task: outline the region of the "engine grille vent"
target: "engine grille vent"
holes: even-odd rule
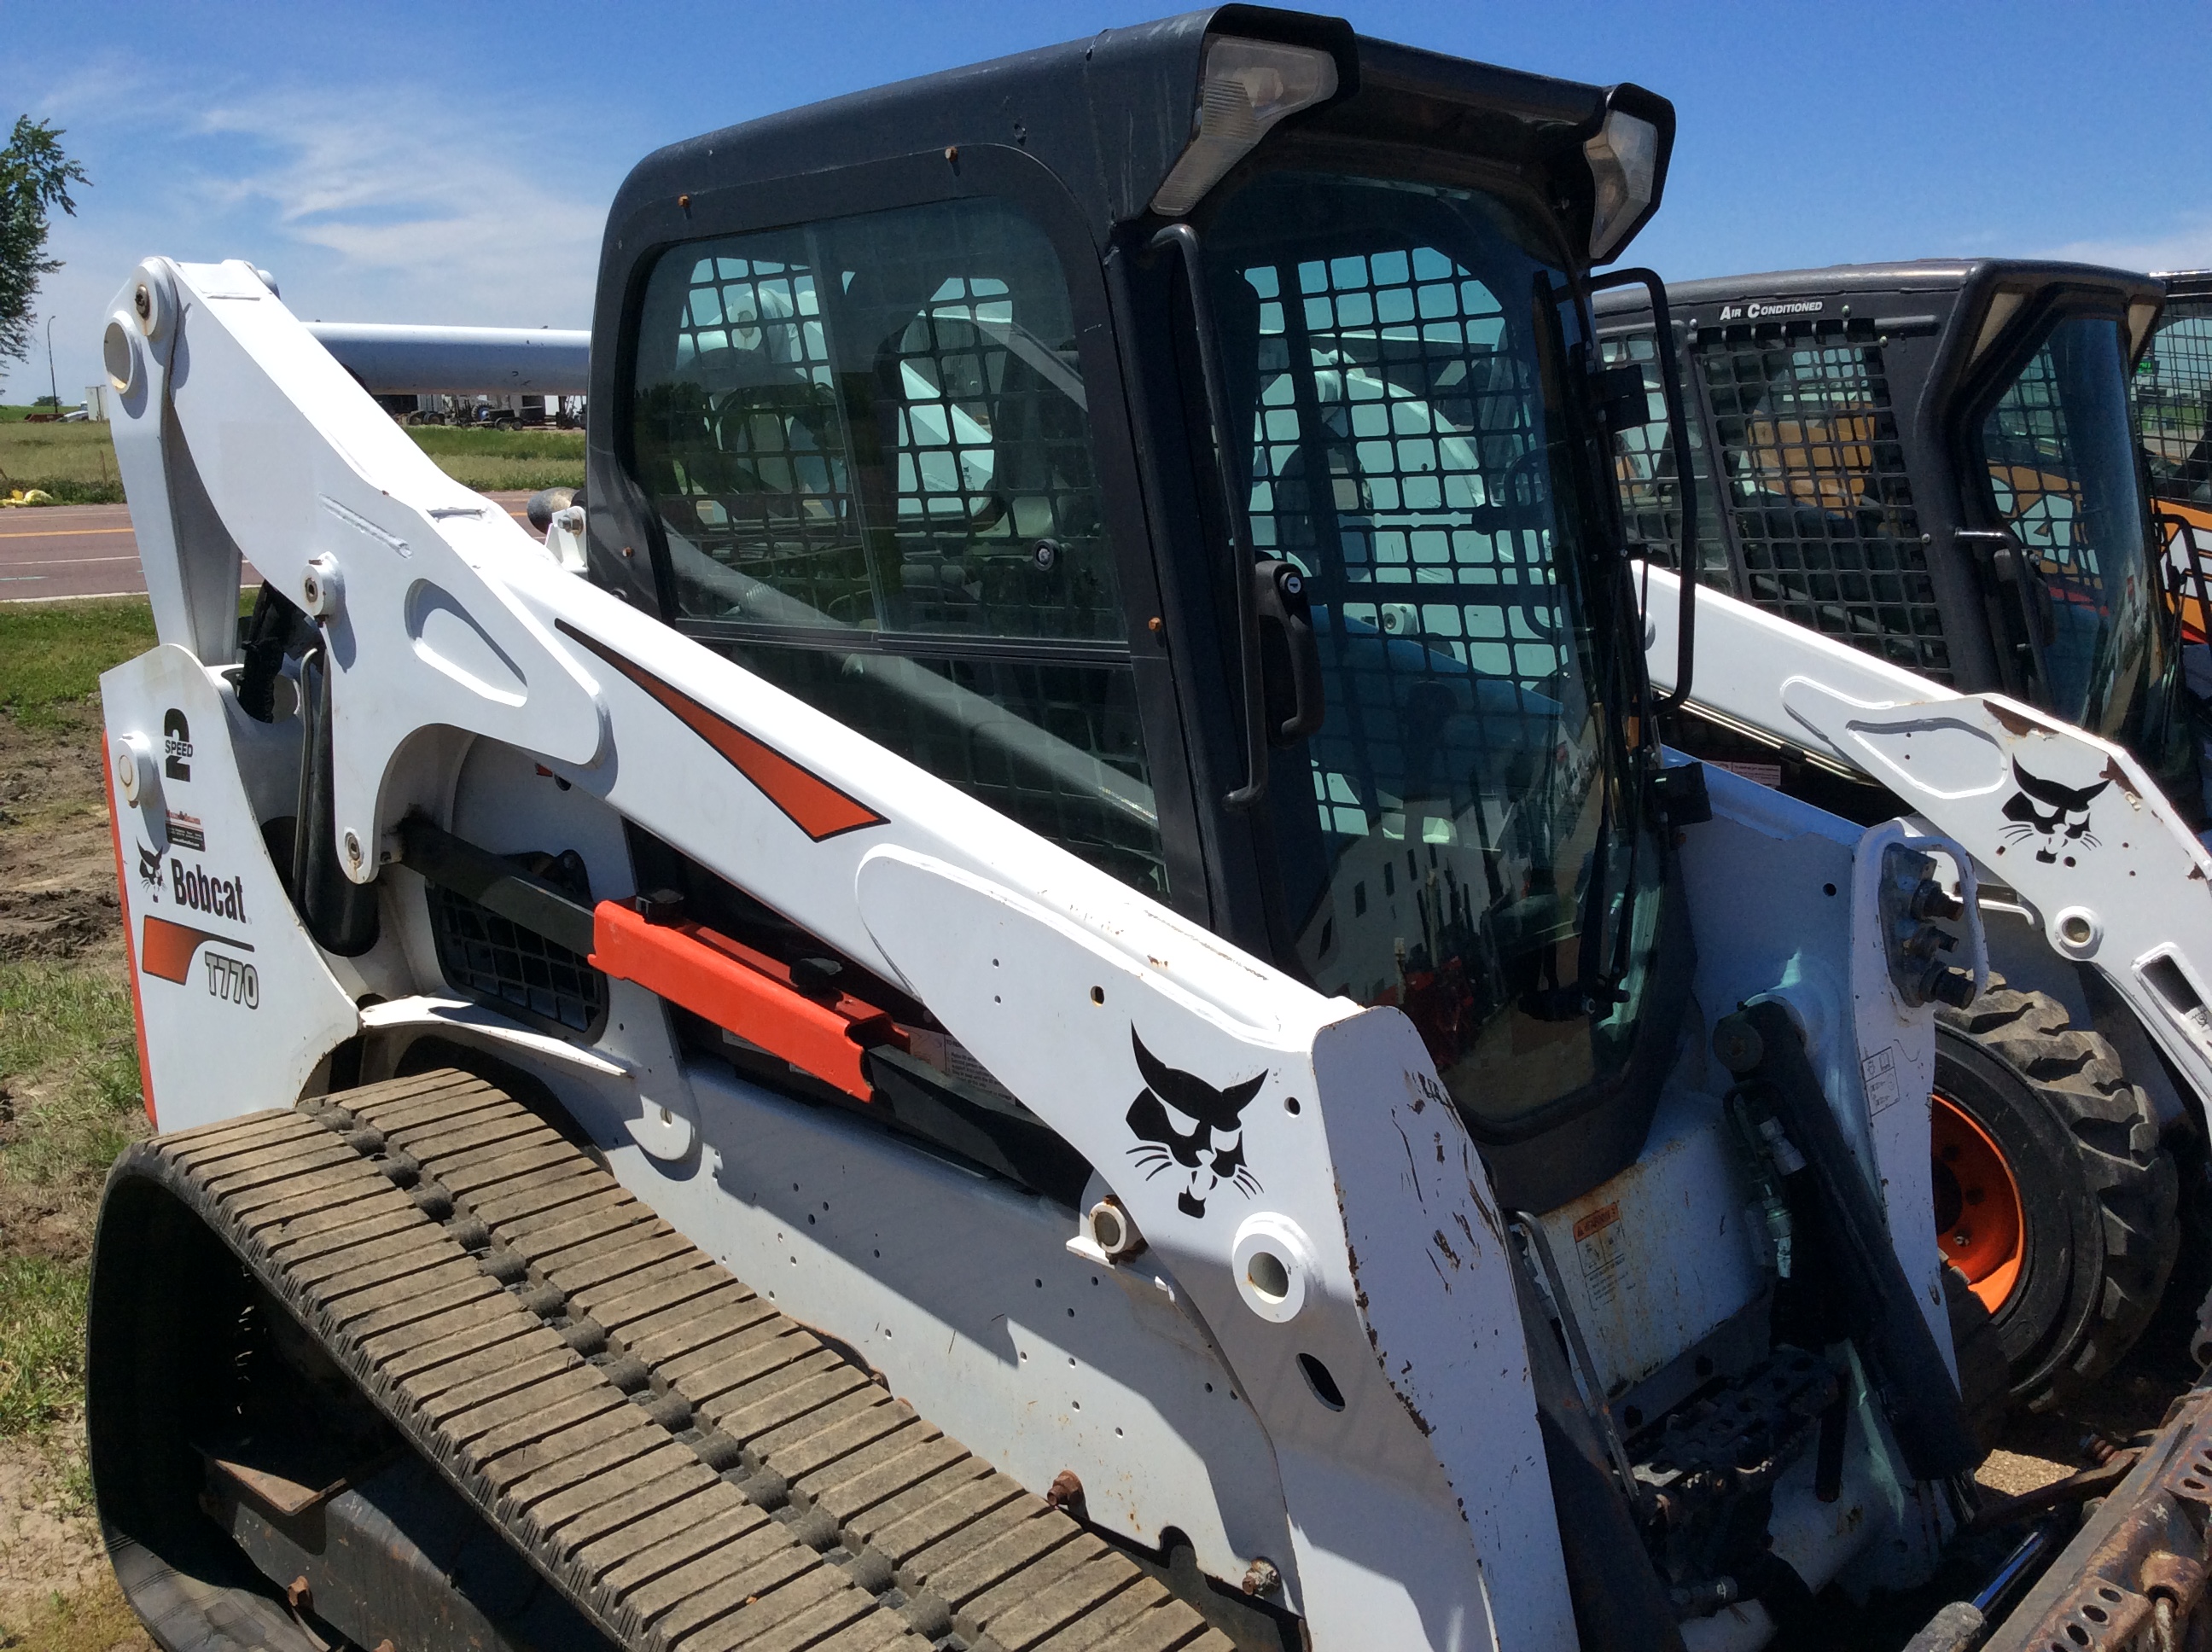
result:
[[[459,992],[553,1033],[595,1042],[604,1028],[608,1000],[606,978],[582,956],[514,924],[467,896],[433,884],[428,889],[429,914],[441,968],[448,985]]]

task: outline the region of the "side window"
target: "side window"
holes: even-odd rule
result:
[[[663,526],[680,623],[690,634],[1146,892],[1164,896],[1164,873],[1111,547],[1104,530],[1068,284],[1049,240],[1012,203],[970,198],[684,246],[665,253],[648,282],[637,353],[633,432],[634,464]]]
[[[2114,677],[2130,677],[2147,629],[2149,577],[2146,525],[2127,404],[2126,340],[2118,319],[2079,314],[2059,320],[2008,384],[1981,423],[1979,441],[1989,478],[1990,502],[2029,554],[2048,598],[2042,659],[2052,710],[2097,729],[2113,700]]]

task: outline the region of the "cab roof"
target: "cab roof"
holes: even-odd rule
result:
[[[2127,300],[2160,297],[2161,282],[2146,274],[2110,267],[2050,260],[1982,258],[1906,260],[1735,275],[1668,283],[1669,307],[1686,319],[1712,307],[1737,302],[1891,295],[1956,295],[2000,282],[2014,288],[2106,288]],[[1621,290],[1600,295],[1595,307],[1601,315],[1645,308],[1640,291]]]
[[[1580,176],[1579,227],[1587,231],[1590,189],[1580,144],[1598,129],[1616,91],[1629,92],[1638,113],[1656,120],[1671,145],[1673,106],[1639,88],[1607,88],[1495,67],[1356,35],[1343,19],[1258,7],[1229,4],[838,97],[722,129],[661,149],[640,161],[620,188],[611,211],[603,264],[624,264],[638,250],[630,228],[657,203],[762,185],[866,163],[975,145],[1008,145],[1043,163],[1074,197],[1095,238],[1103,246],[1117,226],[1139,218],[1193,135],[1207,35],[1232,34],[1322,48],[1335,58],[1340,83],[1336,97],[1283,125],[1481,155],[1509,164],[1571,165]]]

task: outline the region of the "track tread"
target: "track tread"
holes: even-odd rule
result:
[[[611,1636],[640,1652],[920,1652],[951,1619],[975,1652],[1229,1645],[1125,1558],[976,1458],[709,1259],[619,1185],[597,1160],[489,1084],[447,1072],[410,1077],[145,1143],[130,1151],[181,1193],[434,1465]],[[873,1594],[815,1546],[837,1542],[908,1592],[903,1611]]]
[[[1171,1599],[1164,1587],[1149,1577],[1139,1577],[1070,1614],[1063,1614],[1060,1599],[1039,1598],[1026,1609],[1017,1608],[995,1619],[979,1638],[1005,1652],[1026,1652],[1049,1638],[1065,1652],[1079,1652],[1079,1643],[1094,1644],[1109,1637],[1146,1613],[1153,1613]]]
[[[882,1511],[902,1497],[914,1496],[918,1501],[898,1507],[901,1514],[941,1498],[981,1475],[983,1467],[958,1444],[925,1423],[918,1425],[924,1437],[915,1439],[911,1430],[884,1444],[899,1446],[896,1454],[864,1452],[825,1467],[804,1482],[809,1496],[848,1530],[865,1534],[876,1524],[889,1524]]]

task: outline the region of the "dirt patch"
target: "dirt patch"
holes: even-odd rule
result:
[[[121,968],[122,939],[101,764],[100,725],[95,708],[69,704],[33,721],[0,714],[0,963],[106,954]]]
[[[95,1648],[150,1648],[152,1643],[131,1614],[112,1579],[96,1521],[71,1483],[68,1464],[82,1461],[81,1424],[41,1447],[18,1441],[0,1442],[0,1630],[9,1648],[76,1644]]]
[[[2185,1351],[2195,1321],[2189,1281],[2178,1283],[2138,1344],[2119,1364],[2072,1403],[2049,1413],[2019,1413],[2008,1419],[2000,1444],[1977,1472],[1976,1479],[1986,1492],[1996,1497],[2018,1496],[2107,1461],[2112,1452],[2160,1428],[2177,1399],[2192,1386],[2199,1375]]]

